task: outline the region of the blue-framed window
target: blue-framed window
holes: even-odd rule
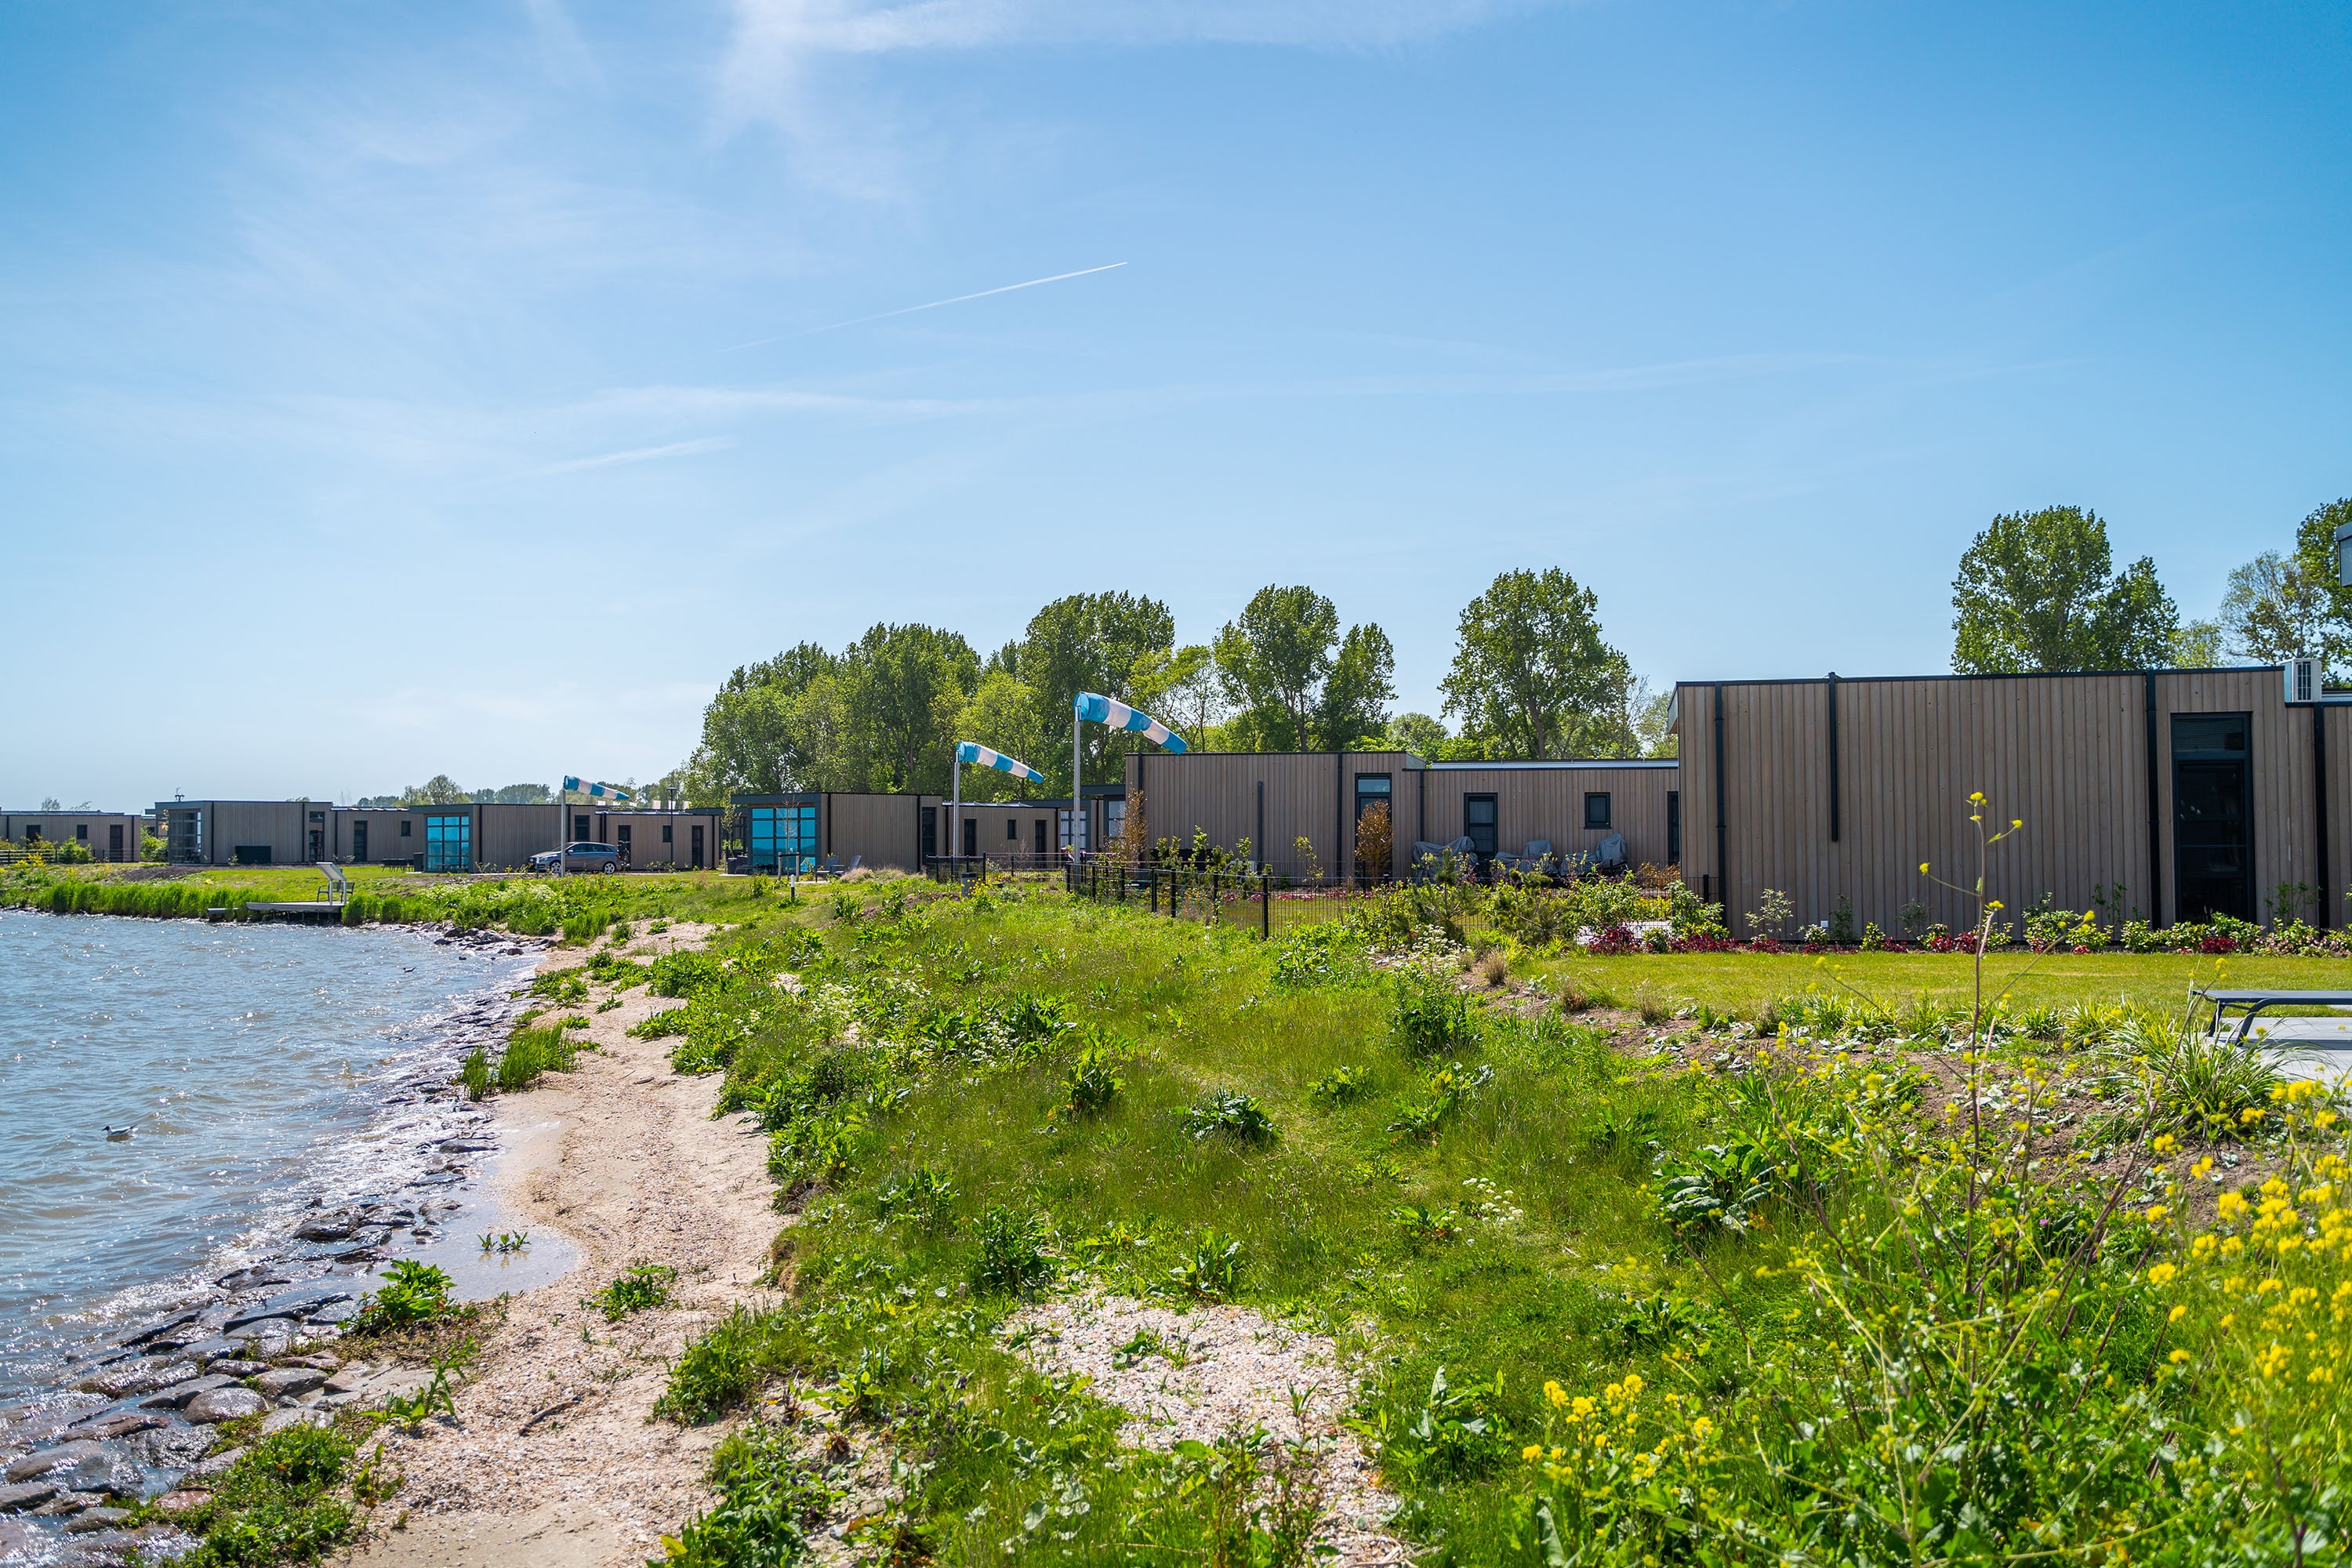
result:
[[[752,870],[773,874],[814,868],[819,849],[815,803],[751,806],[749,826]]]
[[[459,815],[427,815],[425,819],[425,870],[429,871],[467,872],[473,868],[470,837],[471,814]]]

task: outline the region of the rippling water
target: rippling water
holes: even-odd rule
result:
[[[0,1403],[43,1384],[61,1351],[116,1321],[175,1300],[191,1284],[282,1235],[292,1214],[312,1201],[379,1184],[394,1152],[368,1136],[387,1123],[386,1100],[402,1074],[449,1051],[446,1026],[467,1002],[520,983],[533,960],[463,952],[412,930],[226,924],[0,912]],[[108,1142],[108,1124],[135,1126],[128,1141]]]

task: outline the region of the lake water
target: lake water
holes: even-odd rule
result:
[[[296,1218],[317,1202],[392,1191],[432,1168],[430,1143],[478,1112],[421,1089],[442,1080],[467,1043],[503,1036],[507,992],[527,982],[537,952],[440,944],[422,931],[150,921],[0,911],[0,1405],[47,1384],[62,1355],[131,1321],[179,1302],[220,1271],[281,1248]],[[127,1141],[108,1141],[108,1125],[134,1127]]]

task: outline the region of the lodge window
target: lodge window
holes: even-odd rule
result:
[[[76,829],[76,837],[79,841],[87,843],[89,837],[88,824],[78,824]]]
[[[665,824],[661,828],[661,841],[665,844],[670,844],[674,842],[674,830],[672,826]]]
[[[471,870],[472,865],[470,837],[471,818],[468,815],[429,815],[425,820],[425,869],[429,872],[441,871],[459,872]]]
[[[399,837],[405,838],[412,837],[411,822],[405,818],[399,822]]]
[[[1019,836],[1017,820],[1008,817],[1006,821],[1007,834],[1007,841],[1017,843]]]
[[[1492,794],[1476,794],[1465,796],[1465,835],[1471,842],[1472,852],[1482,859],[1491,859],[1496,852],[1497,796]]]
[[[589,814],[574,814],[572,818],[573,826],[572,838],[576,841],[588,841],[591,836],[591,818]]]
[[[1105,837],[1107,841],[1116,841],[1124,838],[1126,814],[1126,803],[1122,800],[1106,800],[1104,807],[1105,822]]]
[[[1667,853],[1669,865],[1679,865],[1682,858],[1682,820],[1679,791],[1670,791],[1667,795]]]
[[[616,847],[619,858],[625,863],[630,861],[632,855],[632,826],[625,824],[618,826],[616,833]]]
[[[1609,828],[1612,825],[1611,795],[1607,792],[1586,792],[1584,795],[1584,826],[1590,829]]]
[[[779,875],[813,867],[818,851],[817,808],[814,803],[753,807],[749,817],[752,869]]]
[[[2221,913],[2250,921],[2254,916],[2250,736],[2251,713],[2184,714],[2171,715],[2175,848],[2175,898],[2178,919],[2201,922]]]

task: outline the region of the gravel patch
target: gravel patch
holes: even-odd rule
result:
[[[1088,1377],[1093,1394],[1129,1414],[1118,1435],[1129,1446],[1165,1451],[1185,1439],[1212,1443],[1236,1428],[1264,1428],[1271,1441],[1304,1443],[1312,1457],[1326,1504],[1317,1540],[1337,1553],[1320,1561],[1348,1568],[1410,1563],[1412,1551],[1386,1528],[1400,1501],[1379,1486],[1376,1468],[1342,1420],[1354,1403],[1357,1389],[1330,1339],[1284,1328],[1247,1307],[1202,1305],[1183,1312],[1124,1297],[1090,1294],[1025,1308],[1006,1325],[1011,1346],[1045,1371]],[[1164,1343],[1174,1354],[1126,1352],[1140,1336]]]

